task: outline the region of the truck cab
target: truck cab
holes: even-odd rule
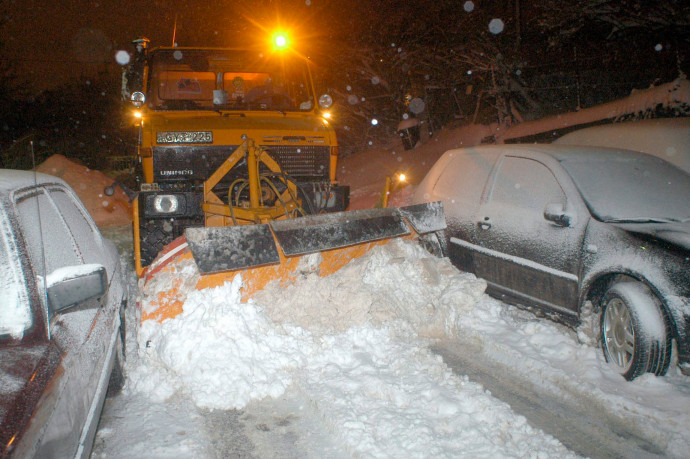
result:
[[[138,40],[136,53],[124,72],[123,94],[134,105],[139,133],[138,149],[140,190],[134,208],[135,254],[138,272],[149,264],[161,249],[191,226],[209,226],[202,209],[203,185],[244,142],[251,141],[279,165],[280,172],[259,168],[261,203],[277,204],[287,180],[294,185],[305,213],[310,214],[345,210],[349,201],[349,187],[339,185],[336,179],[338,148],[335,132],[324,114],[332,102],[328,95],[317,96],[308,59],[290,50],[279,50],[161,47],[148,50],[148,41]],[[246,188],[247,166],[241,161],[214,186],[213,192],[231,206],[249,206]]]

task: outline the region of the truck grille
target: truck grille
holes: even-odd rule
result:
[[[206,180],[230,155],[238,147],[233,145],[227,146],[191,146],[153,147],[154,181],[159,183],[164,182],[200,182]],[[329,174],[330,148],[327,146],[274,145],[270,146],[262,146],[288,175],[302,182],[311,182],[323,180],[328,180]]]
[[[270,155],[287,174],[300,181],[314,181],[320,179],[327,179],[329,175],[330,148],[327,146],[314,146],[310,145],[306,146],[280,145],[263,145],[262,148],[266,149]]]

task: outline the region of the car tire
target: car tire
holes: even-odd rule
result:
[[[637,282],[620,282],[613,285],[604,295],[600,323],[600,338],[605,359],[627,380],[632,380],[647,372],[662,376],[668,370],[672,348],[668,325],[658,300],[644,284]]]

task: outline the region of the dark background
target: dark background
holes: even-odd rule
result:
[[[279,27],[290,32],[293,46],[316,63],[318,84],[335,97],[335,123],[344,155],[390,136],[408,109],[406,102],[417,96],[426,102],[424,116],[432,130],[475,122],[510,124],[583,108],[623,97],[635,89],[686,77],[690,52],[690,6],[688,1],[596,0],[422,1],[268,0],[248,1],[212,0],[146,1],[136,2],[125,0],[72,1],[4,0],[0,12],[0,159],[3,167],[30,168],[32,142],[37,163],[56,152],[101,169],[109,167],[108,158],[134,154],[134,136],[120,99],[120,67],[113,58],[118,49],[131,51],[130,40],[146,35],[154,46],[169,46],[174,39],[179,46],[239,46],[260,43]],[[504,26],[498,34],[488,28],[493,19],[500,19]]]

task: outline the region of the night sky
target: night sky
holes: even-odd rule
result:
[[[314,19],[314,12],[320,8],[311,2],[324,4],[324,0],[307,0],[278,2],[266,1],[249,2],[254,11],[240,5],[231,7],[235,2],[211,0],[201,2],[192,0],[171,1],[151,0],[137,2],[129,0],[61,0],[53,2],[42,0],[4,0],[2,8],[2,30],[3,60],[8,60],[19,80],[35,90],[57,87],[73,78],[87,79],[105,71],[111,74],[119,73],[119,67],[114,59],[115,52],[120,49],[131,51],[130,41],[139,36],[147,36],[155,47],[172,44],[174,25],[177,18],[176,40],[180,46],[230,46],[240,36],[258,36],[262,32],[255,24],[269,23],[262,15],[271,18],[269,22],[298,24],[303,28]],[[300,16],[299,22],[288,18]]]

